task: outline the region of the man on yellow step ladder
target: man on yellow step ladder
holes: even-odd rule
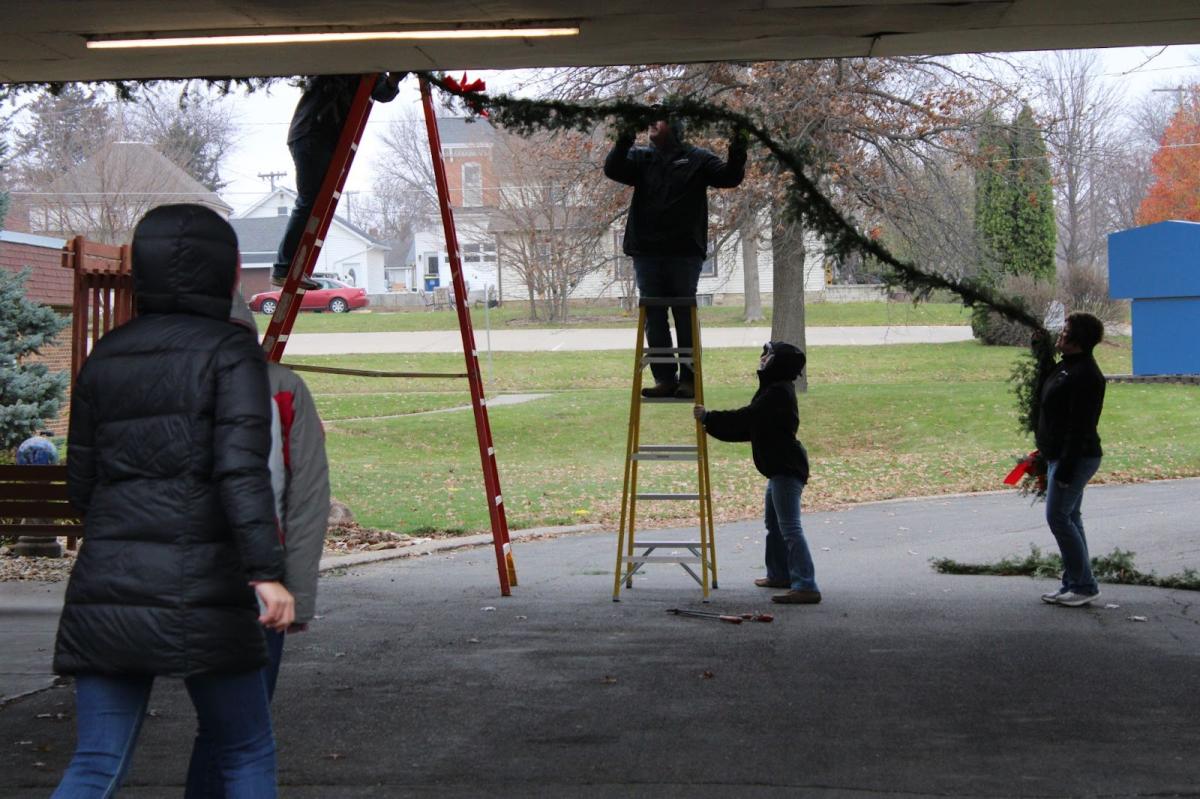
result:
[[[646,298],[694,298],[707,249],[707,188],[736,188],[744,178],[748,137],[740,130],[732,136],[726,161],[710,151],[685,143],[683,121],[664,117],[649,126],[650,147],[633,147],[637,130],[623,128],[605,161],[604,172],[611,179],[634,187],[624,234],[623,251],[632,258],[639,294]],[[650,365],[656,385],[643,389],[643,397],[694,398],[694,375],[688,364],[656,363]],[[646,340],[650,348],[672,348],[672,343],[666,307],[646,307]],[[672,306],[679,349],[692,348],[691,306]]]

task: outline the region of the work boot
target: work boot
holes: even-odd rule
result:
[[[694,398],[695,394],[694,384],[690,381],[684,381],[679,383],[674,393],[675,398],[682,399],[690,399]]]
[[[287,278],[287,272],[277,273],[273,271],[271,277],[270,281],[273,286],[282,287],[285,285]],[[316,290],[322,287],[311,279],[307,277],[302,277],[299,282],[299,287],[305,290]]]
[[[653,387],[643,388],[641,393],[644,398],[668,398],[676,396],[676,392],[678,384],[674,383],[659,383],[657,381]]]
[[[776,589],[790,589],[790,582],[786,580],[774,580],[768,577],[754,579],[754,583],[757,587]]]
[[[813,590],[804,589],[800,590],[791,590],[786,593],[771,596],[772,602],[780,604],[818,604],[821,600],[821,592]]]

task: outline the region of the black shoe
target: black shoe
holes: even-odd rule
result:
[[[322,287],[310,278],[304,277],[299,280],[299,287],[305,290],[315,290]],[[273,286],[282,287],[286,284],[287,277],[286,273],[280,275],[273,273],[270,281]]]
[[[653,387],[643,388],[641,393],[644,398],[668,398],[675,397],[678,384],[674,383],[656,383]]]
[[[693,399],[695,395],[694,383],[686,381],[684,382],[680,382],[674,392],[674,397],[680,399]]]

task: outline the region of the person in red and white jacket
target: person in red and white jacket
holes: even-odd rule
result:
[[[329,469],[325,449],[324,430],[311,394],[301,377],[291,370],[275,362],[268,362],[268,377],[273,403],[273,416],[271,469],[276,508],[285,550],[285,584],[295,597],[295,620],[289,632],[303,630],[315,615],[319,563],[323,550],[330,505]],[[234,294],[230,321],[247,327],[258,335],[253,317],[240,292]],[[269,641],[274,667],[269,682],[272,692],[279,664],[275,646],[282,650],[282,635],[278,642]]]
[[[303,380],[291,370],[273,362],[267,362],[267,374],[272,403],[270,471],[280,538],[284,548],[285,564],[283,582],[295,599],[295,616],[287,634],[303,631],[314,617],[319,563],[323,550],[330,505],[329,473],[322,425],[311,394]],[[203,788],[202,796],[223,797],[220,769],[211,733],[200,724],[188,772],[188,787]],[[265,629],[269,662],[262,672],[269,699],[273,698],[281,662],[285,636],[283,631]],[[247,328],[257,337],[256,325],[240,291],[234,291],[229,321]]]

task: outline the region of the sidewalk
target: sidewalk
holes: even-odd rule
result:
[[[288,339],[287,351],[289,355],[313,355],[379,353],[462,353],[462,340],[458,330],[373,333],[294,334]],[[476,344],[480,352],[535,352],[613,350],[631,350],[634,345],[634,328],[576,328],[509,330],[475,330]],[[941,343],[972,340],[970,326],[856,326],[852,327],[811,327],[806,330],[807,346],[914,344],[921,343]],[[702,343],[705,348],[757,348],[770,339],[770,327],[712,327],[702,331]]]
[[[1080,611],[1048,606],[1037,599],[1053,580],[937,575],[927,563],[933,556],[978,561],[1027,552],[1030,542],[1054,550],[1039,506],[1009,492],[875,503],[803,518],[825,601],[812,607],[776,607],[749,581],[760,574],[763,543],[760,521],[723,525],[717,531],[721,587],[704,607],[696,586],[673,564],[656,565],[611,603],[615,541],[611,530],[515,544],[519,582],[511,598],[498,597],[493,552],[487,546],[336,569],[324,578],[313,630],[289,639],[274,709],[283,797],[712,797],[1074,797],[1194,794],[1200,784],[1197,665],[1200,641],[1194,593],[1102,584],[1103,601]],[[1131,548],[1141,569],[1176,572],[1200,562],[1200,479],[1089,488],[1084,510],[1094,554]],[[0,706],[0,796],[45,797],[57,780],[73,746],[73,700],[69,689],[52,689]],[[195,722],[185,693],[174,680],[157,685],[123,798],[180,796]],[[1,672],[11,669],[15,626],[42,630],[23,645],[49,646],[56,617],[48,600],[40,618],[14,611],[10,586],[0,586]],[[669,607],[773,612],[774,623],[733,625],[668,615]]]

